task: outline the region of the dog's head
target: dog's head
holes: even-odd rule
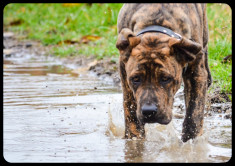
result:
[[[201,48],[200,44],[194,42],[183,37],[181,40],[169,36],[161,33],[146,33],[141,36],[143,37],[135,36],[131,29],[125,28],[119,34],[116,46],[119,50],[120,54],[120,62],[125,65],[124,71],[126,76],[126,81],[134,96],[137,106],[136,114],[140,123],[153,123],[168,124],[172,118],[172,109],[174,96],[181,84],[182,78],[182,72],[185,65],[196,58],[196,55],[200,52]]]

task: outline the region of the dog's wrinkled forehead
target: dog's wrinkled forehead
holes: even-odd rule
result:
[[[168,42],[170,37],[164,34],[156,33],[156,32],[154,33],[147,33],[142,35],[140,44],[138,45],[134,48],[133,49],[131,53],[132,56],[136,56],[137,58],[139,57],[140,59],[144,58],[145,60],[152,59],[159,59],[164,61],[170,54],[170,47],[168,46]]]
[[[145,44],[147,46],[151,47],[155,47],[159,45],[159,44],[168,43],[168,42],[170,38],[168,35],[160,33],[154,32],[150,32],[152,33],[146,33],[141,36],[141,43]]]

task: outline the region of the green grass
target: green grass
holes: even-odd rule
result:
[[[38,3],[24,4],[8,4],[4,9],[4,31],[12,31],[27,38],[41,41],[44,45],[48,45],[52,46],[51,53],[58,56],[77,56],[81,55],[90,56],[94,56],[101,60],[104,57],[118,57],[119,53],[115,46],[117,35],[117,30],[116,26],[118,13],[122,5],[122,4],[85,4],[63,4],[59,3],[55,4],[42,4]],[[225,4],[208,4],[207,11],[209,30],[209,64],[214,82],[213,81],[214,86],[220,86],[221,92],[232,93],[232,61],[225,63],[221,63],[221,62],[225,56],[232,54],[231,38],[231,8]],[[82,37],[87,35],[98,38],[90,41],[87,43],[81,42]],[[67,40],[69,44],[65,44]],[[75,42],[75,44],[71,44],[71,42]],[[18,25],[13,25],[18,23]]]
[[[232,60],[226,63],[222,63],[223,58],[229,55],[232,55],[232,31],[231,8],[226,4],[208,4],[207,8],[207,12],[209,29],[209,51],[208,49],[209,57],[209,64],[214,82],[214,86],[219,86],[222,92],[228,93],[232,93]]]
[[[118,12],[123,4],[92,4],[91,6],[87,4],[74,4],[70,5],[58,3],[56,4],[38,4],[34,3],[28,4],[18,4],[8,4],[4,9],[4,25],[8,30],[15,31],[22,35],[27,33],[27,38],[34,39],[41,41],[45,45],[57,45],[60,41],[71,40],[79,43],[81,38],[86,35],[91,35],[101,37],[99,40],[85,44],[81,43],[78,48],[72,47],[63,50],[66,44],[60,44],[59,48],[54,48],[54,54],[62,56],[70,55],[70,51],[74,55],[82,54],[85,55],[97,55],[101,58],[104,56],[117,56],[118,52],[115,46],[117,29],[116,26]],[[9,26],[12,23],[19,20],[23,22],[16,26]]]

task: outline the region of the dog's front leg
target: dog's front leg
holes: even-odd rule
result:
[[[119,67],[121,80],[122,85],[123,95],[123,105],[124,109],[125,125],[125,138],[131,138],[135,137],[140,138],[144,138],[145,133],[144,130],[144,125],[139,123],[136,113],[137,105],[135,99],[131,90],[128,85],[126,78],[126,75],[125,66],[121,61],[120,64],[120,69]]]
[[[125,125],[125,138],[131,138],[135,137],[140,138],[144,138],[144,125],[139,123],[139,122],[136,115],[136,111],[137,107],[136,106],[135,99],[134,99],[132,94],[127,92],[125,93],[124,94],[124,101],[123,105],[124,107]]]
[[[186,103],[186,113],[185,118],[183,123],[182,140],[184,142],[185,142],[196,137],[197,136],[202,134],[203,127],[203,123],[204,109],[206,97],[207,87],[207,79],[208,75],[205,64],[204,59],[205,61],[205,54],[201,53],[203,54],[198,55],[197,59],[191,64],[188,67],[183,77],[184,81],[185,105]]]

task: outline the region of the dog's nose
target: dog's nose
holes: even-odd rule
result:
[[[157,106],[154,104],[144,104],[141,109],[143,115],[146,116],[151,117],[155,115],[157,111]]]

